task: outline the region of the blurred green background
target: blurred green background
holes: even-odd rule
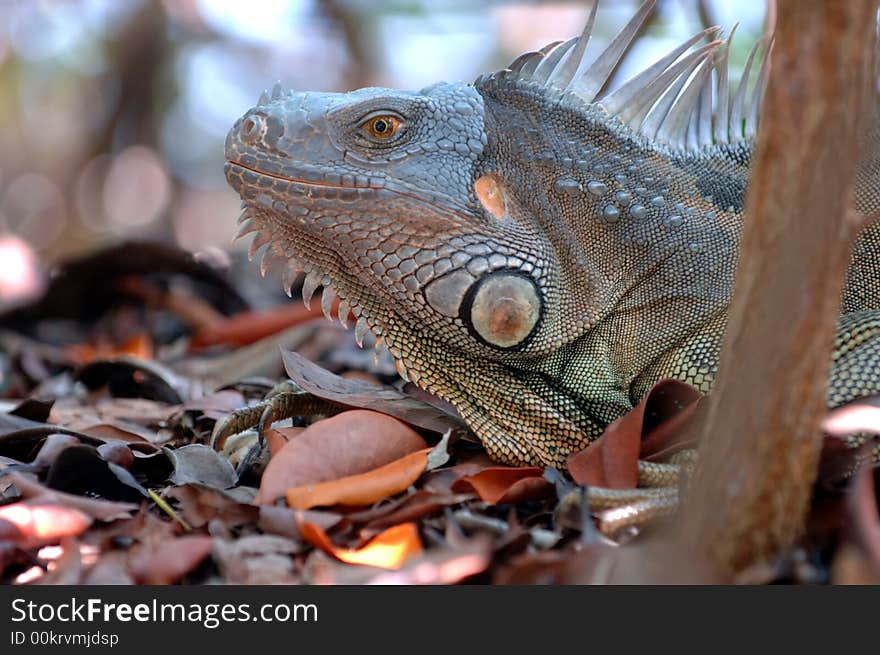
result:
[[[472,81],[479,73],[502,68],[520,53],[577,34],[584,23],[590,1],[554,3],[374,0],[0,0],[0,308],[38,293],[53,263],[125,239],[153,239],[217,258],[247,244],[231,244],[239,202],[222,175],[224,136],[234,120],[253,104],[261,91],[278,80],[290,89],[346,90],[362,86],[421,87],[441,79]],[[623,80],[706,24],[740,25],[733,53],[734,76],[763,27],[765,3],[722,0],[658,0],[658,8],[617,75]],[[636,9],[638,0],[602,0],[591,50],[596,53]]]

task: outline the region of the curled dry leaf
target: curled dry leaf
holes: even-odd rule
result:
[[[554,487],[543,478],[543,469],[535,467],[490,467],[468,476],[464,476],[451,485],[451,490],[458,492],[476,492],[484,502],[491,504],[514,503],[545,497],[553,493]]]
[[[174,405],[179,404],[189,395],[186,381],[164,366],[155,361],[146,361],[126,356],[94,361],[81,368],[75,378],[92,391],[106,386],[111,396],[125,398],[141,398]]]
[[[354,522],[367,521],[359,532],[360,537],[370,536],[392,525],[410,521],[414,521],[437,512],[446,507],[452,506],[473,498],[472,494],[434,493],[423,488],[406,496],[398,503],[384,503],[358,514],[347,516],[348,520]]]
[[[136,480],[128,470],[104,459],[95,447],[84,445],[76,445],[66,448],[57,455],[46,475],[45,484],[52,489],[83,496],[96,496],[109,500],[129,502],[138,502],[147,496],[147,492]]]
[[[367,472],[324,482],[296,487],[288,489],[285,495],[288,505],[296,509],[308,509],[319,506],[337,505],[358,506],[367,505],[405,490],[419,478],[426,468],[430,449],[425,449],[412,453],[390,463]]]
[[[426,402],[387,386],[380,386],[359,380],[343,378],[328,371],[313,363],[298,353],[285,351],[282,355],[286,371],[292,380],[306,391],[318,397],[334,401],[344,405],[374,410],[395,417],[412,425],[439,433],[443,433],[450,429],[467,430],[466,426],[461,418]]]
[[[566,463],[568,471],[577,484],[607,487],[617,489],[636,488],[638,479],[638,461],[640,457],[670,453],[675,449],[683,446],[684,426],[696,410],[700,394],[695,388],[681,381],[668,379],[659,381],[636,407],[607,427],[601,437],[585,449],[569,456]]]
[[[84,513],[74,508],[53,504],[23,501],[0,507],[0,538],[13,540],[24,546],[57,541],[63,538],[81,534],[91,525],[92,519]],[[7,526],[13,526],[15,531],[11,532]]]
[[[387,415],[365,410],[352,410],[317,422],[283,446],[270,461],[263,476],[256,502],[270,504],[291,488],[304,486],[365,472],[389,463],[415,451],[425,449],[427,445],[420,435],[407,425]]]
[[[388,529],[378,535],[361,548],[357,549],[342,548],[335,546],[323,530],[316,525],[304,522],[299,525],[302,537],[314,546],[346,563],[370,566],[393,570],[400,569],[409,558],[422,552],[422,546],[416,525],[412,523],[401,524]]]
[[[62,451],[73,446],[80,446],[82,441],[78,438],[68,434],[49,434],[45,438],[33,461],[33,464],[40,464],[48,466],[52,465]]]

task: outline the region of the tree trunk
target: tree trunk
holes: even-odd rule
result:
[[[799,536],[808,506],[821,447],[820,421],[826,410],[826,383],[843,279],[856,222],[850,205],[866,102],[870,96],[876,7],[873,0],[779,0],[776,40],[749,190],[739,267],[717,379],[703,428],[700,464],[684,507],[682,535],[727,576],[749,565],[768,560]]]

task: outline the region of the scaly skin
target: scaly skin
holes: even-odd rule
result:
[[[282,262],[287,285],[303,269],[309,291],[319,284],[337,293],[358,319],[359,334],[368,327],[387,344],[405,377],[453,404],[496,460],[507,463],[564,466],[565,457],[599,436],[606,425],[630,410],[660,377],[677,377],[708,392],[714,375],[734,279],[752,141],[749,137],[688,150],[670,147],[635,130],[602,107],[523,74],[500,73],[470,84],[437,84],[417,92],[370,88],[345,94],[276,92],[245,114],[233,127],[226,141],[226,178],[246,203],[244,232],[257,231],[255,247],[268,245],[268,259]],[[875,236],[866,232],[843,300],[845,308],[828,401],[834,405],[880,391],[876,352],[880,348]],[[860,209],[873,210],[876,166],[866,163]]]

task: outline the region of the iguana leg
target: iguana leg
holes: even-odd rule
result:
[[[306,417],[321,415],[335,415],[345,408],[338,403],[317,397],[301,389],[291,381],[285,381],[271,390],[263,401],[234,411],[216,423],[211,438],[211,446],[216,449],[221,449],[228,436],[256,427],[261,446],[265,429],[273,422],[301,416]]]

